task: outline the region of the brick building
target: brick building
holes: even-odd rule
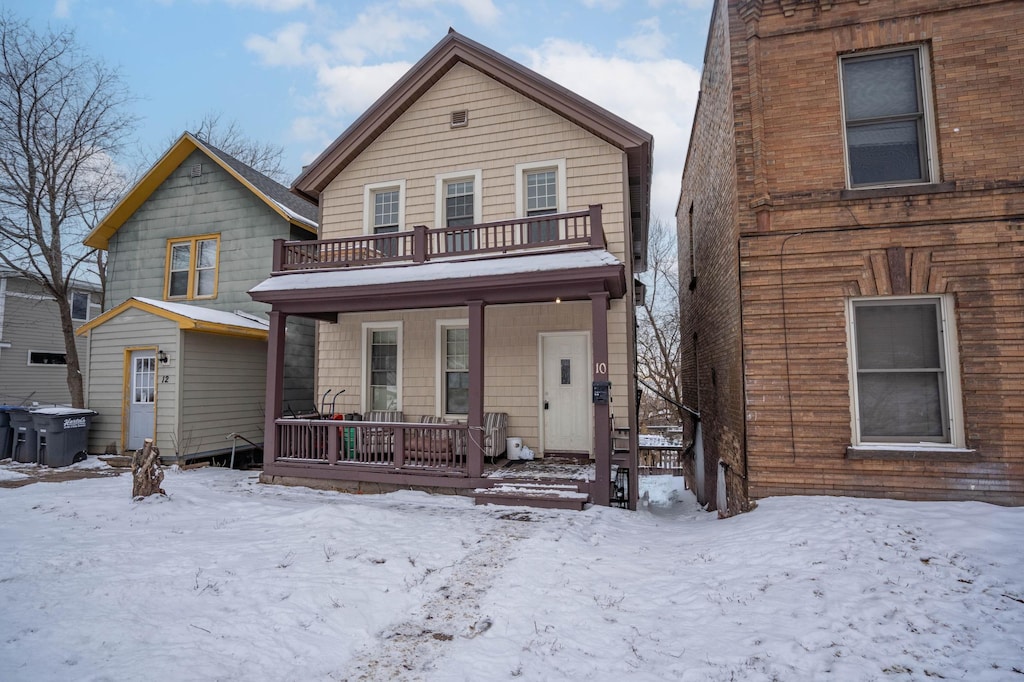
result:
[[[904,0],[896,4],[867,0],[716,0],[706,49],[702,88],[682,182],[678,219],[683,334],[692,346],[685,352],[686,401],[700,410],[704,444],[691,470],[699,497],[727,515],[746,509],[752,499],[782,494],[825,494],[1024,503],[1024,169],[1024,131],[1019,122],[1024,103],[1024,13],[1016,0]]]

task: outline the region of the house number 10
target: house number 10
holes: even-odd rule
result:
[[[595,368],[594,372],[598,375],[602,375],[607,374],[607,363],[601,362],[597,362],[599,363],[595,363]]]

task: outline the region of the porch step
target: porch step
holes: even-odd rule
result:
[[[489,488],[477,488],[472,492],[476,504],[492,504],[512,506],[524,506],[540,508],[582,510],[589,499],[589,494],[580,491],[576,485],[569,484],[513,482],[506,481]]]

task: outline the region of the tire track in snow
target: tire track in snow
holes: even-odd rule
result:
[[[487,593],[511,556],[514,546],[534,533],[533,522],[542,520],[535,516],[535,511],[509,511],[505,508],[488,514],[506,522],[481,527],[482,534],[477,542],[451,570],[446,581],[407,620],[389,627],[377,634],[375,643],[357,652],[347,671],[335,677],[346,682],[365,682],[383,680],[425,680],[451,641],[460,638],[473,638],[491,628],[491,619],[480,611],[481,597]]]

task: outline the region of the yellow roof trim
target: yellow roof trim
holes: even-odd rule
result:
[[[292,217],[279,205],[245,179],[190,133],[184,132],[169,150],[157,161],[134,187],[128,192],[90,233],[83,241],[86,246],[106,250],[111,237],[138,209],[149,197],[190,154],[197,149],[204,152],[209,158],[238,181],[282,218],[291,224],[316,234],[316,229]]]
[[[196,320],[135,299],[129,300],[81,325],[75,332],[75,336],[80,336],[105,323],[124,312],[133,309],[143,311],[177,323],[180,329],[188,331],[197,331],[222,335],[262,340],[267,340],[269,336],[269,331],[220,323]]]

